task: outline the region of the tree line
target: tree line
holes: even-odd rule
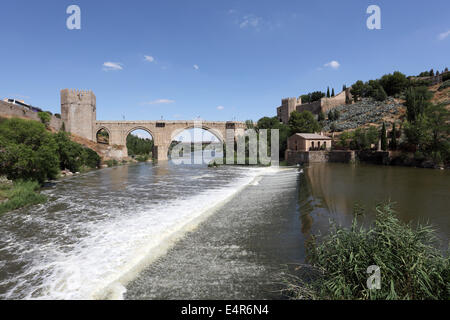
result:
[[[41,184],[48,180],[55,179],[61,171],[67,169],[73,172],[79,172],[83,167],[90,168],[97,168],[100,164],[101,159],[98,154],[94,151],[70,140],[69,134],[64,131],[53,133],[47,130],[44,124],[31,120],[27,120],[15,118],[8,119],[0,118],[0,175],[4,175],[11,180],[29,180],[36,181]]]

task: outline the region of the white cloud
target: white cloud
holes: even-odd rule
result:
[[[224,110],[224,106],[220,106],[222,105],[218,106],[217,105],[217,110]]]
[[[151,56],[145,55],[144,58],[145,61],[150,62],[155,62],[155,60],[153,56]]]
[[[258,29],[263,19],[252,14],[251,14],[243,17],[242,21],[239,24],[240,28],[242,29],[246,28],[251,27]]]
[[[439,40],[443,40],[450,36],[450,30],[447,31],[439,34],[438,38]]]
[[[106,62],[104,63],[103,64],[103,70],[106,71],[112,71],[123,70],[123,67],[121,63],[113,62]]]
[[[334,69],[338,69],[340,67],[340,63],[334,60],[333,61],[329,61],[331,62],[325,64],[324,67],[329,67]]]
[[[195,70],[199,70],[199,66],[196,64],[194,64],[193,67]]]
[[[157,100],[152,101],[148,102],[142,104],[146,105],[150,105],[165,104],[170,104],[175,103],[175,100],[165,99],[159,99]]]

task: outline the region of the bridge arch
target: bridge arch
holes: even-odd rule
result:
[[[124,135],[124,139],[125,139],[124,143],[126,146],[126,141],[127,137],[135,131],[138,130],[142,130],[148,132],[154,141],[156,137],[154,133],[148,128],[144,126],[134,126],[132,127],[127,129],[127,130]]]
[[[96,128],[95,135],[96,142],[99,143],[108,144],[108,145],[111,144],[111,131],[105,126],[101,126]],[[108,136],[107,141],[106,143],[104,142],[100,142],[99,135],[101,131],[105,131],[106,132]]]
[[[224,137],[224,131],[222,134],[221,130],[220,130],[204,125],[197,127],[194,125],[189,125],[185,127],[173,130],[171,134],[171,142],[184,131],[194,129],[200,129],[208,132],[217,138],[221,143],[225,143],[226,139],[225,135]]]

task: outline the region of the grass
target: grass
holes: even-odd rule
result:
[[[104,163],[106,163],[108,167],[112,167],[120,165],[119,164],[119,162],[117,160],[113,159],[112,160],[108,160]]]
[[[428,225],[418,225],[414,227],[410,224],[405,224],[399,221],[391,203],[376,206],[376,220],[370,228],[366,229],[358,225],[357,219],[363,212],[359,209],[355,209],[355,217],[351,228],[339,227],[333,224],[329,234],[319,239],[315,237],[307,245],[308,261],[318,276],[308,283],[303,283],[301,279],[290,280],[287,291],[295,299],[349,299],[416,300],[431,299],[446,300],[450,299],[450,265],[448,253],[444,255],[436,246],[435,231]],[[367,271],[368,267],[373,265],[379,266],[381,273],[381,288],[369,290],[367,286],[367,280],[370,275]]]
[[[20,208],[45,202],[47,200],[46,196],[42,195],[38,192],[40,186],[37,182],[31,181],[17,181],[13,183],[0,183],[0,199],[4,200],[0,205],[0,214]]]

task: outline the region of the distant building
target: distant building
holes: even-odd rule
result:
[[[290,116],[293,111],[301,112],[306,110],[311,112],[316,115],[317,115],[321,112],[327,113],[330,110],[340,105],[343,105],[347,103],[352,103],[353,100],[350,91],[350,87],[335,96],[328,98],[325,97],[320,99],[320,100],[309,103],[302,103],[302,98],[286,98],[282,99],[282,105],[277,108],[277,117],[282,123],[287,124],[289,120]]]
[[[4,98],[3,101],[8,103],[20,106],[30,111],[37,112],[41,112],[42,110],[42,109],[35,107],[26,103],[22,100],[13,99],[9,98]]]
[[[302,133],[297,133],[288,138],[287,149],[291,151],[312,151],[327,150],[331,149],[332,138],[326,136],[318,134]]]

